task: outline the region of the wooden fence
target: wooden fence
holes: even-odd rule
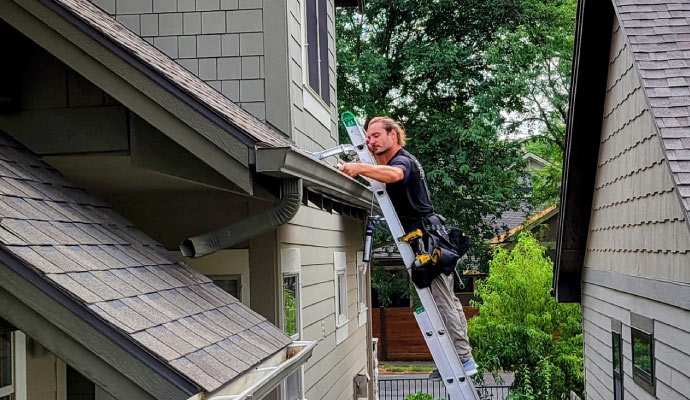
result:
[[[414,309],[405,307],[397,308],[380,308],[372,310],[373,324],[373,336],[379,339],[378,346],[378,359],[386,361],[420,361],[433,360],[414,317]],[[475,308],[469,307],[463,307],[467,320],[478,314]]]

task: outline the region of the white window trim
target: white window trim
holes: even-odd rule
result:
[[[314,91],[309,84],[308,69],[309,67],[308,62],[307,41],[306,6],[304,0],[301,4],[302,9],[301,12],[302,19],[300,22],[302,39],[301,44],[302,52],[302,77],[303,103],[304,109],[317,119],[325,128],[331,130],[331,114],[332,108],[330,104],[326,104],[319,94]],[[330,51],[330,42],[329,49]],[[318,28],[317,33],[318,36]]]
[[[12,400],[27,400],[26,369],[26,337],[24,333],[20,331],[15,331],[10,333],[11,347],[12,352],[11,356],[12,370],[12,376],[13,380],[12,385],[5,387],[6,389],[2,392],[0,392],[0,397],[11,395]]]
[[[347,324],[348,320],[347,287],[347,275],[346,252],[334,252],[334,282],[335,294],[334,298],[335,302],[335,309],[336,327],[340,327]],[[345,308],[342,314],[338,314],[338,305],[341,297],[340,288],[338,282],[338,276],[343,274],[344,278],[345,290],[344,296],[345,302]]]
[[[301,266],[301,252],[299,248],[282,248],[280,255],[281,272],[283,277],[290,276],[297,276],[297,295],[298,299],[297,304],[297,333],[293,336],[293,340],[298,340],[303,337],[303,322],[302,291]],[[300,376],[299,399],[305,399],[305,383],[304,367],[300,366],[299,371]],[[287,389],[286,380],[283,380],[281,387],[281,399],[285,400],[287,397]],[[281,320],[284,321],[284,308],[282,290],[282,278],[281,280]]]
[[[367,323],[367,312],[368,308],[367,301],[367,293],[362,293],[362,280],[366,279],[368,265],[362,261],[363,257],[363,251],[358,251],[356,254],[357,271],[356,276],[357,276],[358,308],[358,326],[360,327]],[[364,299],[364,302],[360,301]]]

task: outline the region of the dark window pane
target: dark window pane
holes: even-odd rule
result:
[[[239,300],[241,300],[240,287],[240,280],[239,276],[234,278],[213,279],[213,282],[222,289],[233,296]]]
[[[634,336],[632,337],[633,351],[633,365],[640,370],[651,377],[652,371],[652,361],[651,339],[643,337]]]
[[[314,91],[319,92],[319,82],[318,49],[318,27],[316,3],[317,0],[306,0],[306,16],[307,38],[308,79],[309,85]]]
[[[1,397],[0,400],[11,400],[11,396],[9,395],[7,396]]]
[[[284,296],[283,300],[284,304],[284,329],[287,335],[292,336],[297,333],[297,280],[296,276],[284,277],[283,288],[283,292]]]
[[[0,335],[0,387],[9,386],[13,384],[12,371],[12,352],[11,333],[7,332]]]
[[[621,351],[620,340],[620,335],[614,332],[613,337],[613,341],[612,345],[613,349],[613,371],[618,374],[620,374]]]
[[[66,391],[67,393],[66,400],[95,400],[95,384],[68,365],[66,369],[67,381]]]
[[[321,98],[325,101],[327,105],[330,105],[329,65],[328,46],[328,28],[327,5],[326,0],[319,0],[318,15],[319,44],[320,66],[320,72],[321,82],[320,89]]]
[[[345,316],[347,309],[346,299],[347,299],[346,277],[344,272],[338,274],[337,277],[339,290],[338,309],[338,314]]]

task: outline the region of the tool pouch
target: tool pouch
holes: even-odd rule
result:
[[[425,288],[430,286],[432,281],[442,272],[432,264],[434,263],[430,261],[430,262],[420,266],[413,265],[410,270],[410,275],[411,279],[415,285],[419,288]]]

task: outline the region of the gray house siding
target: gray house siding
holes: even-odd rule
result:
[[[613,399],[612,355],[611,344],[611,318],[619,320],[622,324],[624,386],[626,399],[685,399],[690,391],[690,356],[687,345],[690,341],[690,312],[678,308],[587,282],[584,286],[582,306],[585,337],[585,357],[586,389],[588,399]],[[631,311],[654,319],[656,386],[656,397],[647,393],[633,381],[632,374],[630,323],[630,315]]]
[[[625,399],[685,399],[690,390],[690,311],[634,294],[612,289],[604,279],[623,275],[633,277],[641,282],[658,280],[688,283],[690,233],[669,170],[643,90],[622,30],[615,20],[612,39],[609,72],[596,179],[583,276],[582,301],[586,391],[588,399],[613,399],[612,319],[622,323],[623,385]],[[632,380],[631,312],[653,319],[656,380],[656,397],[649,394]]]
[[[237,103],[260,119],[266,119],[265,90],[264,29],[263,5],[261,0],[90,0],[112,16],[129,29],[143,38],[230,99]]]
[[[367,337],[368,323],[360,324],[359,319],[356,267],[357,252],[362,250],[363,245],[361,221],[356,220],[309,206],[302,206],[296,216],[287,224],[279,228],[279,239],[281,248],[299,249],[301,256],[301,278],[302,290],[301,307],[303,339],[318,341],[311,358],[304,367],[305,385],[305,399],[351,399],[353,395],[353,380],[356,374],[367,374]],[[346,252],[347,300],[347,322],[340,328],[336,326],[335,297],[334,252]],[[337,336],[343,333],[344,328],[347,337],[338,344]]]
[[[239,104],[258,118],[271,124],[293,139],[298,147],[311,151],[336,146],[338,141],[336,95],[335,24],[335,8],[333,0],[327,0],[330,103],[326,104],[318,95],[309,89],[304,77],[304,0],[288,0],[287,5],[259,0],[90,0],[115,18],[127,28],[139,35],[234,102]]]
[[[585,267],[606,270],[630,275],[689,283],[688,266],[690,259],[690,236],[684,214],[670,174],[666,159],[636,71],[622,32],[616,22],[612,40],[611,57],[598,164],[588,239]]]
[[[328,31],[330,103],[326,106],[310,88],[304,77],[305,69],[303,54],[306,50],[303,25],[305,0],[288,0],[288,24],[289,40],[288,45],[289,57],[289,70],[291,102],[292,136],[298,147],[311,151],[332,147],[338,144],[338,133],[337,126],[338,120],[336,100],[336,79],[335,70],[336,66],[335,53],[335,27],[334,0],[328,0]],[[322,118],[324,114],[327,118]]]

